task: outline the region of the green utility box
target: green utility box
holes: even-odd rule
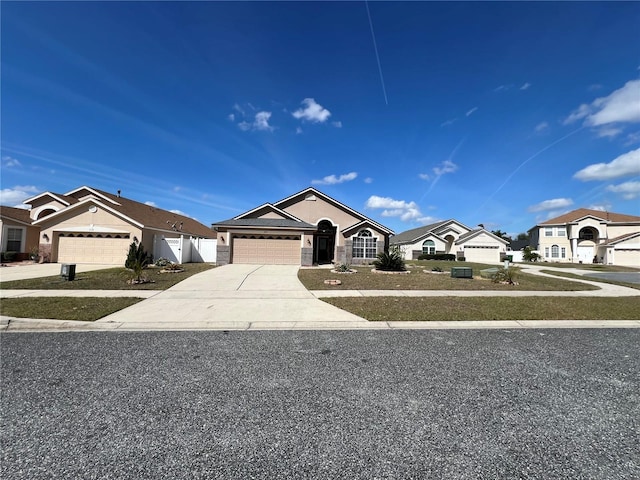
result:
[[[454,278],[473,278],[472,269],[471,267],[452,267],[451,270],[451,277]]]

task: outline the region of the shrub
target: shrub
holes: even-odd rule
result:
[[[455,261],[456,257],[454,254],[447,254],[439,253],[437,254],[423,254],[419,255],[418,260],[438,260]]]
[[[351,268],[349,264],[343,263],[335,267],[335,271],[340,272],[350,272],[351,270]]]
[[[532,250],[530,246],[526,246],[523,251],[523,260],[529,262],[537,262],[541,257],[540,255]]]
[[[435,266],[437,267],[433,267],[432,270],[434,272],[443,272],[443,269],[441,267]]]
[[[374,261],[373,264],[377,270],[388,271],[405,271],[406,269],[405,262],[402,253],[397,249],[391,249],[387,252],[382,252],[377,255],[377,260]]]
[[[140,282],[143,269],[148,265],[148,257],[142,243],[136,245],[136,242],[132,242],[130,245],[126,261],[125,262],[125,268],[132,270],[134,274],[134,279],[136,282]]]
[[[17,252],[12,251],[2,252],[2,261],[11,262],[15,259]]]
[[[517,284],[516,281],[517,276],[519,273],[519,267],[512,267],[507,268],[499,267],[496,273],[492,277],[492,281],[495,283],[502,283],[514,285]]]
[[[160,267],[165,267],[172,264],[173,263],[169,260],[165,258],[162,257],[155,261],[155,266]]]
[[[466,261],[466,257],[462,256],[461,256],[457,258],[457,261],[461,261],[462,262]]]

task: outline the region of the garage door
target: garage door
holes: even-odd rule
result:
[[[636,249],[622,250],[616,249],[614,252],[614,264],[617,265],[627,266],[639,268],[640,266],[640,250]]]
[[[301,245],[299,236],[247,236],[243,237],[234,237],[233,244],[232,263],[243,264],[286,264],[299,265],[301,262]]]
[[[470,262],[485,263],[495,263],[500,262],[500,256],[498,247],[483,247],[465,246],[464,250],[464,254],[466,261]]]
[[[122,235],[117,238],[114,236],[97,236],[93,234],[61,234],[58,238],[58,252],[57,261],[60,263],[77,263],[100,264],[124,265],[131,240],[128,235]]]

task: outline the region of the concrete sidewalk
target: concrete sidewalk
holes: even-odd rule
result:
[[[529,296],[601,297],[640,296],[640,290],[585,280],[575,280],[598,286],[600,290],[558,292],[552,291],[476,291],[472,290],[444,291],[360,290],[356,291],[334,290],[308,291],[297,278],[298,266],[268,265],[235,265],[231,264],[194,275],[165,291],[151,290],[113,290],[105,291],[83,290],[0,290],[0,297],[7,298],[50,296],[96,297],[138,297],[146,300],[94,322],[80,322],[38,319],[17,319],[0,316],[0,330],[16,331],[165,330],[190,330],[345,329],[452,328],[640,328],[640,321],[485,321],[427,322],[371,322],[319,300],[324,297],[363,297],[386,296],[406,297],[477,296],[489,297],[504,296],[522,297]]]
[[[26,262],[27,263],[13,263],[6,266],[0,267],[0,281],[4,282],[37,278],[60,275],[61,264],[57,263],[46,263],[38,264]],[[113,265],[87,264],[76,264],[76,273],[82,273],[91,271],[118,267]]]

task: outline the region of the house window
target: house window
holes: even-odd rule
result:
[[[545,230],[545,237],[552,237],[553,235],[553,228],[551,227],[546,227]]]
[[[552,245],[551,250],[551,257],[554,258],[559,258],[559,246],[557,245]]]
[[[422,250],[423,254],[434,254],[436,253],[434,241],[430,240],[426,240],[423,244],[422,246]]]
[[[579,236],[580,240],[594,240],[595,237],[594,232],[592,229],[587,228],[580,231]]]
[[[7,228],[7,242],[6,251],[11,252],[22,252],[22,246],[21,248],[22,238],[22,234],[23,230],[20,228]]]
[[[352,252],[353,258],[375,258],[377,253],[376,243],[377,239],[372,237],[372,233],[368,230],[361,230],[353,240]]]
[[[561,247],[561,258],[566,258],[566,249],[565,247]]]
[[[549,247],[545,247],[545,258],[549,258]]]
[[[562,237],[566,237],[566,228],[564,227],[558,227],[557,232],[557,236]]]

